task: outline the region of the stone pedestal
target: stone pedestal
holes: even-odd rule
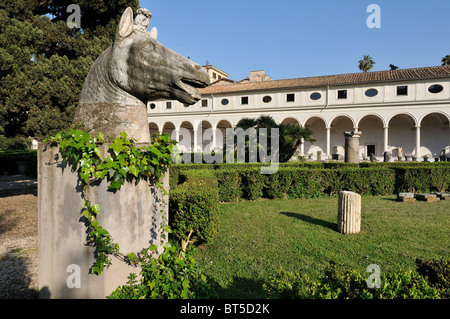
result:
[[[344,158],[345,162],[354,163],[359,163],[359,139],[361,135],[361,132],[357,132],[353,131],[354,132],[346,132],[344,133],[345,139],[345,156]]]
[[[440,199],[436,194],[418,193],[420,194],[415,194],[415,198],[420,201],[432,202],[439,201],[440,201]]]
[[[82,187],[77,173],[69,166],[63,166],[59,147],[51,147],[40,143],[38,150],[38,200],[39,280],[40,298],[77,299],[104,298],[119,286],[126,284],[127,278],[131,272],[139,273],[140,269],[128,265],[112,256],[112,265],[100,275],[89,274],[94,261],[94,248],[86,246],[86,228],[81,215],[83,208]],[[111,233],[113,241],[119,244],[121,253],[139,252],[153,243],[158,245],[160,241],[159,228],[164,214],[168,218],[168,205],[162,205],[162,200],[168,204],[168,196],[163,196],[157,188],[142,180],[138,185],[128,182],[119,190],[114,192],[106,190],[109,184],[105,181],[88,188],[90,204],[100,204],[99,224]],[[101,147],[102,157],[106,154],[109,144]],[[168,191],[168,172],[163,182]]]
[[[360,232],[361,218],[361,196],[353,192],[347,191],[342,191],[339,193],[338,212],[338,220],[337,227],[338,232],[345,234],[352,234]]]
[[[416,201],[414,194],[415,193],[399,193],[397,197],[396,201],[401,202],[412,202]]]

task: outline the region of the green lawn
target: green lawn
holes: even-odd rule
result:
[[[442,257],[450,258],[449,220],[450,214],[450,201],[402,203],[396,202],[394,196],[366,197],[362,196],[362,219],[360,234],[344,235],[336,232],[338,198],[330,198],[248,201],[221,205],[221,214],[218,232],[214,240],[199,248],[195,256],[199,264],[206,274],[211,277],[220,298],[266,298],[261,285],[267,277],[277,271],[281,267],[286,270],[306,272],[314,277],[321,273],[324,266],[331,261],[339,262],[350,268],[365,272],[370,263],[381,266],[381,271],[387,272],[400,267],[404,269],[415,269],[415,258],[438,259]]]

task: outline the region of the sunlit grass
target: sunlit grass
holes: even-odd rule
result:
[[[437,259],[442,257],[450,258],[449,222],[450,212],[450,201],[401,203],[396,202],[394,196],[374,197],[362,197],[362,219],[360,234],[344,235],[336,231],[338,198],[330,198],[248,201],[221,205],[221,216],[218,233],[214,240],[199,249],[197,256],[199,264],[215,283],[220,297],[225,298],[264,298],[261,284],[270,275],[282,267],[286,270],[307,272],[310,276],[318,276],[326,264],[333,261],[364,272],[369,264],[378,264],[385,273],[398,268],[415,269],[415,258]]]

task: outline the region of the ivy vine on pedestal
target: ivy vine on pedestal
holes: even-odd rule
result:
[[[161,180],[172,161],[171,156],[172,149],[177,142],[170,139],[169,134],[153,135],[151,145],[138,147],[133,140],[127,138],[127,134],[124,132],[110,143],[107,156],[102,160],[100,146],[106,143],[105,138],[101,132],[96,136],[92,136],[80,129],[73,129],[67,132],[60,132],[44,142],[57,143],[61,150],[64,165],[68,164],[72,166],[73,171],[77,172],[83,187],[83,192],[82,196],[85,201],[83,215],[87,229],[87,244],[95,248],[95,262],[91,269],[92,273],[99,275],[103,272],[104,268],[111,264],[111,255],[123,261],[135,266],[148,257],[149,253],[157,250],[157,245],[151,245],[138,253],[131,252],[125,255],[120,252],[119,245],[114,242],[109,232],[99,224],[97,218],[100,213],[100,205],[90,202],[88,189],[95,182],[106,179],[109,184],[107,190],[119,190],[124,183],[134,181],[136,185],[142,180],[146,180],[151,185],[155,185],[164,195],[168,195]],[[161,239],[165,240],[165,233],[170,233],[170,227],[163,222],[161,229]]]

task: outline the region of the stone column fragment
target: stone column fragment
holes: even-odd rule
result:
[[[347,191],[342,191],[339,193],[338,212],[338,222],[337,224],[338,232],[345,234],[351,234],[360,232],[361,217],[361,196],[353,192]]]
[[[344,133],[345,139],[345,162],[354,163],[358,163],[359,161],[359,139],[361,135],[361,132],[357,132],[353,131],[354,132],[346,132]]]

